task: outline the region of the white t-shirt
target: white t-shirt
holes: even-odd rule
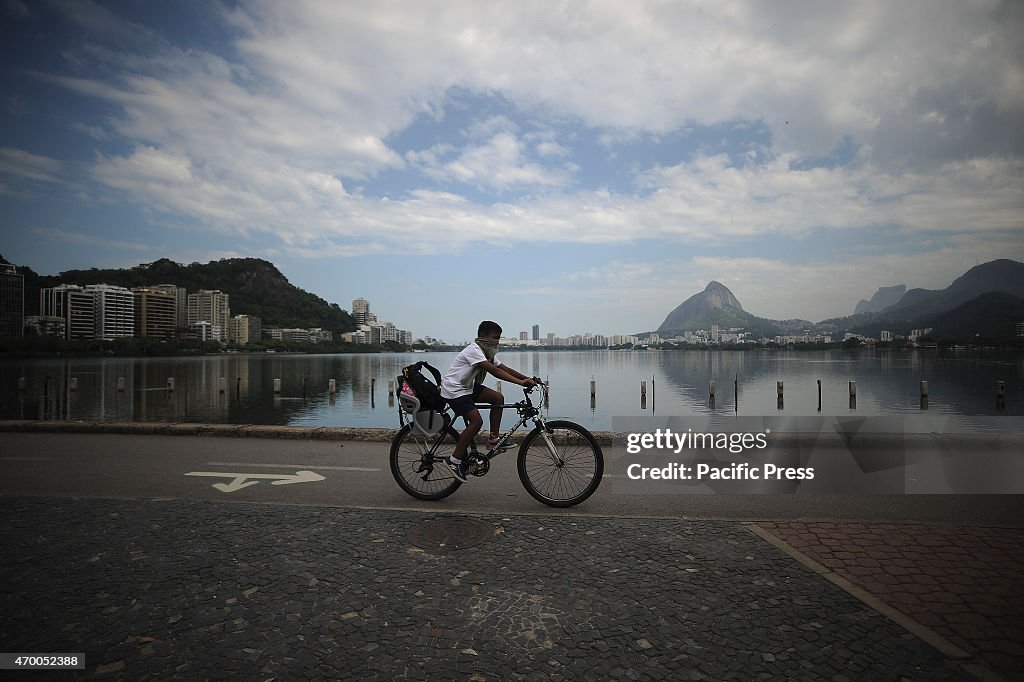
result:
[[[463,385],[476,369],[476,365],[486,361],[486,357],[480,347],[475,343],[471,343],[458,354],[452,365],[444,376],[441,387],[441,396],[446,399],[451,399],[472,394],[473,389]],[[501,362],[496,357],[493,361],[494,366],[501,366]],[[483,383],[481,379],[478,383]]]

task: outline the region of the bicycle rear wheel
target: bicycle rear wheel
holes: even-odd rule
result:
[[[603,473],[603,453],[592,434],[580,425],[567,421],[552,421],[547,423],[548,433],[537,427],[527,435],[521,446],[518,459],[519,476],[524,487],[530,495],[544,504],[555,507],[568,507],[581,503],[594,493],[600,484]]]
[[[402,489],[412,497],[422,500],[439,500],[448,496],[460,487],[461,482],[455,479],[448,467],[440,460],[452,454],[459,437],[458,431],[449,426],[428,439],[422,435],[412,433],[412,424],[407,424],[393,437],[390,453],[390,464],[393,476]],[[430,456],[426,455],[436,440],[441,440]]]

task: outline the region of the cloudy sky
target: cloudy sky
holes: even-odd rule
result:
[[[373,2],[0,0],[0,255],[45,274],[81,267],[125,267],[166,257],[185,263],[243,255],[271,259],[293,283],[347,308],[362,295],[378,315],[414,332],[456,341],[471,337],[480,318],[495,318],[512,334],[539,323],[543,333],[631,333],[656,328],[671,309],[715,278],[730,287],[747,310],[764,317],[820,319],[846,314],[884,284],[941,288],[975,264],[1002,257],[1024,258],[1024,4],[983,0],[879,2]]]

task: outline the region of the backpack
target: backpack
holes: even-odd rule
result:
[[[447,419],[442,415],[446,402],[440,395],[441,373],[424,360],[404,368],[396,381],[396,395],[403,410],[413,415],[413,423],[416,428],[427,435],[432,435],[445,426]],[[425,367],[433,377],[433,383],[421,372]]]
[[[402,375],[397,378],[396,385],[401,393],[408,395],[410,390],[413,396],[419,400],[419,411],[427,410],[442,411],[445,405],[445,400],[440,396],[441,375],[439,371],[424,360],[403,368]],[[434,379],[433,383],[422,373],[422,369],[428,370]]]

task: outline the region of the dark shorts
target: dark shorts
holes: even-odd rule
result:
[[[446,399],[456,416],[464,416],[476,409],[475,403],[485,388],[483,384],[479,384],[474,387],[472,394],[469,394],[455,398],[450,399]]]

